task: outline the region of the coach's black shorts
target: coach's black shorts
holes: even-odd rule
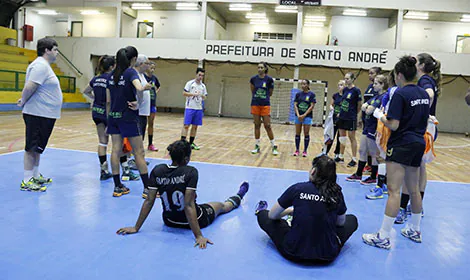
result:
[[[419,167],[421,164],[422,158],[424,154],[425,148],[425,144],[417,142],[411,143],[406,145],[395,147],[387,149],[386,157],[386,161],[390,161],[398,163],[406,166]]]
[[[47,118],[28,114],[23,114],[23,118],[25,123],[25,133],[26,137],[25,146],[25,151],[37,153],[42,154],[46,147],[49,139],[52,133],[56,120],[56,119]]]
[[[342,129],[348,131],[356,131],[357,129],[357,121],[355,120],[350,120],[338,119],[336,124],[339,129]]]
[[[208,204],[200,204],[195,207],[199,207],[201,211],[200,214],[198,218],[198,222],[201,229],[206,227],[213,223],[216,217],[215,216],[215,210]],[[166,225],[170,227],[182,228],[186,228],[189,229],[190,227],[188,222],[180,223],[182,222],[175,222],[171,220],[164,217],[163,219],[165,224]]]

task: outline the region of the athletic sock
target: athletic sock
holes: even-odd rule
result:
[[[33,169],[33,177],[35,178],[39,178],[40,175],[39,170],[39,166],[34,166]]]
[[[241,199],[239,195],[234,195],[236,196],[232,196],[227,199],[226,202],[230,202],[235,207],[233,208],[238,208],[241,202]]]
[[[24,180],[23,180],[25,183],[29,181],[33,176],[33,170],[24,170]]]
[[[394,217],[390,217],[386,215],[384,215],[384,217],[382,225],[379,231],[379,237],[382,238],[388,238],[390,237],[390,233],[392,229],[395,219]]]
[[[354,162],[358,162],[357,158],[356,157],[352,157],[352,159]]]
[[[421,213],[417,214],[413,213],[411,215],[411,225],[414,230],[419,232],[420,230]]]
[[[295,141],[296,151],[299,151],[300,145],[300,135],[295,135]]]
[[[143,173],[145,174],[140,174],[140,176],[144,185],[144,189],[148,188],[150,185],[150,180],[148,174],[149,173]]]
[[[401,197],[400,209],[401,208],[406,209],[410,199],[410,196],[407,194],[403,194],[402,192]]]
[[[369,176],[373,179],[377,179],[378,167],[378,165],[371,165],[371,176]]]
[[[273,140],[270,140],[270,142],[273,148],[275,145],[275,139],[271,139]]]
[[[191,136],[190,137],[190,142],[188,143],[193,144],[194,143],[195,137]]]
[[[372,157],[370,156],[368,156],[367,161],[367,165],[371,167],[372,167]]]
[[[99,160],[101,165],[103,165],[103,163],[105,163],[107,159],[107,156],[105,155],[101,156],[99,156]]]
[[[342,159],[344,159],[344,155],[343,154],[339,154],[339,158]]]
[[[121,183],[119,174],[115,175],[113,173],[113,179],[115,187],[116,188],[121,186]]]
[[[308,135],[304,137],[304,151],[306,152],[308,148],[310,140],[310,136]]]
[[[420,192],[422,200],[424,199],[424,192]]]
[[[259,146],[260,144],[260,139],[255,139],[255,144]]]
[[[364,167],[365,167],[366,163],[365,161],[359,161],[358,166],[358,170],[357,168],[356,175],[358,176],[362,176]]]
[[[149,141],[149,146],[153,144],[153,135],[148,134],[150,135],[148,135]]]
[[[383,188],[384,187],[385,177],[384,175],[378,175],[378,179],[377,186],[381,188]]]

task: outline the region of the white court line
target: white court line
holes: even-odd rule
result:
[[[470,144],[464,144],[466,145],[452,146],[435,146],[435,148],[440,149],[456,149],[470,147]]]
[[[196,161],[189,161],[195,163],[209,165],[216,165],[233,167],[239,167],[253,169],[263,169],[281,171],[289,171],[303,173],[307,173],[307,171],[288,169],[275,168],[267,167],[262,167],[250,166],[238,165],[219,163],[212,163]],[[428,180],[428,182],[442,183],[451,184],[460,184],[469,185],[470,187],[470,183],[460,182],[449,181],[433,180]],[[64,148],[51,148],[49,149],[57,150],[61,150],[75,152],[89,153],[96,154],[96,152],[77,150],[70,149]],[[168,161],[171,159],[167,158],[145,158],[148,159],[156,159],[161,160]],[[337,173],[337,175],[342,175],[347,176],[351,174]]]

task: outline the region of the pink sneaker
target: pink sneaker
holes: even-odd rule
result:
[[[345,179],[347,180],[345,181],[354,182],[360,182],[362,180],[362,176],[359,176],[354,173],[355,174],[353,174]]]
[[[297,149],[293,154],[293,156],[299,156],[299,152]]]
[[[307,157],[307,153],[305,150],[302,154],[302,157]]]
[[[148,146],[148,150],[151,151],[155,151],[156,152],[160,149],[157,148],[152,144]]]

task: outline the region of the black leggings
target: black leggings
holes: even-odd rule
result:
[[[336,139],[336,145],[334,153],[335,155],[340,153],[340,149],[339,134],[339,130],[337,126],[338,125],[334,125],[334,138],[337,138]],[[328,154],[332,146],[335,139],[333,139],[333,140],[330,145],[329,143],[327,146],[326,154]]]
[[[140,121],[140,127],[142,135],[142,139],[144,140],[145,139],[145,135],[147,124],[147,118],[149,117],[145,116],[141,116],[139,117]]]
[[[258,223],[262,230],[266,232],[273,242],[280,253],[283,257],[294,262],[328,262],[330,261],[318,260],[310,260],[302,259],[295,257],[291,256],[285,249],[283,244],[285,236],[289,232],[291,228],[284,219],[277,220],[273,220],[268,217],[269,210],[265,210],[260,212],[257,216]],[[346,216],[346,220],[344,226],[337,227],[337,235],[341,242],[341,248],[352,234],[356,231],[358,227],[358,223],[357,219],[354,215],[348,214]]]

